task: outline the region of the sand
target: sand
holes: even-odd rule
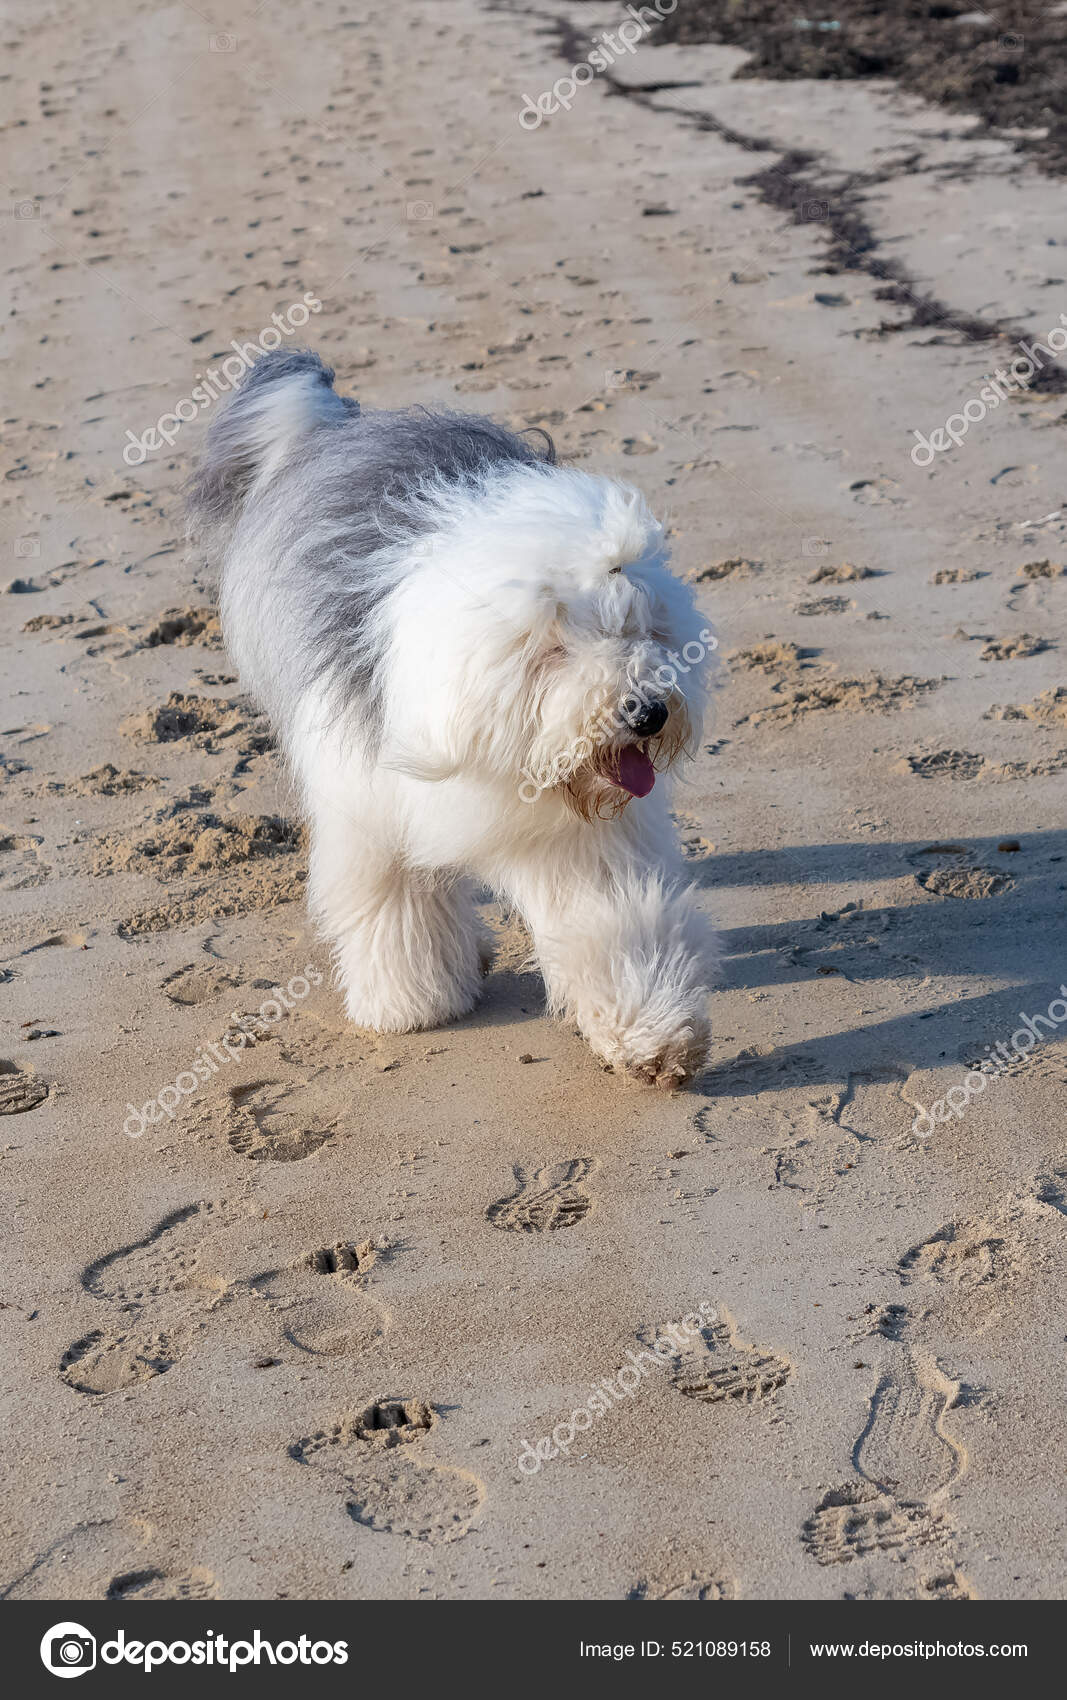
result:
[[[568,72],[550,18],[459,0],[381,11],[302,1],[216,26],[193,8],[62,1],[9,21],[14,205],[3,263],[11,299],[0,636],[7,693],[0,739],[2,1294],[6,1490],[0,1580],[8,1598],[1049,1598],[1063,1594],[1061,1352],[1067,1197],[1064,1025],[1047,1015],[1066,977],[1064,400],[1054,383],[1003,402],[924,468],[910,454],[1015,354],[1001,330],[1044,337],[1066,309],[1060,187],[1006,142],[882,83],[732,81],[741,49],[643,45],[603,78],[534,130],[516,115]],[[183,533],[180,493],[201,441],[204,414],[134,466],[122,450],[308,291],[321,305],[302,334],[369,406],[441,401],[548,428],[579,465],[630,475],[669,519],[676,562],[722,637],[722,688],[677,809],[692,873],[728,947],[710,1069],[684,1094],[649,1093],[605,1073],[573,1032],[546,1020],[519,926],[487,906],[500,949],[478,1013],[441,1031],[387,1039],[349,1027],[302,906],[305,839],[264,723],[241,695],[212,616],[213,587]],[[841,256],[840,195],[898,269],[889,296],[867,250]],[[536,1469],[518,1463],[578,1411],[573,1443]],[[568,6],[575,31],[611,28],[616,7]],[[639,1354],[686,1315],[697,1319],[657,1361]],[[1001,1064],[967,1096],[968,1069],[1000,1043]],[[1045,1018],[1040,1044],[1012,1046],[1022,1013]]]

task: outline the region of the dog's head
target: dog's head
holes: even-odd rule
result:
[[[414,722],[411,697],[399,707],[408,747],[417,742],[440,775],[476,771],[512,786],[521,800],[567,807],[586,820],[612,816],[652,790],[657,774],[691,751],[702,721],[706,676],[717,641],[696,612],[690,592],[667,571],[664,533],[640,495],[630,488],[583,472],[546,465],[520,468],[476,491],[453,492],[419,548],[418,569],[403,589],[397,627],[412,689],[417,692],[419,727]]]

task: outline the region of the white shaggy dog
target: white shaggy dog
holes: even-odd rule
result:
[[[332,944],[351,1020],[382,1032],[433,1027],[468,1013],[476,1002],[489,957],[476,917],[472,882],[481,882],[520,913],[530,930],[552,1011],[576,1022],[596,1054],[615,1069],[672,1088],[692,1076],[706,1061],[714,940],[683,879],[664,785],[654,781],[698,736],[711,633],[700,627],[689,593],[666,571],[663,532],[638,494],[624,485],[556,464],[550,442],[535,445],[481,418],[423,411],[365,413],[332,390],[333,375],[312,352],[279,352],[261,359],[211,429],[194,493],[194,516],[221,569],[223,629],[245,685],[269,713],[298,782],[311,829],[310,907]]]

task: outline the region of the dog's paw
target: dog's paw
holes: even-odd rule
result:
[[[706,1061],[710,1034],[706,1030],[701,1034],[692,1034],[667,1043],[653,1056],[630,1062],[627,1071],[630,1077],[642,1085],[653,1086],[663,1090],[677,1090],[699,1073]]]
[[[665,1031],[662,1022],[611,1032],[601,1027],[598,1031],[585,1031],[593,1051],[617,1072],[641,1084],[669,1091],[679,1089],[703,1069],[706,1064],[710,1042],[710,1025],[705,1016],[689,1012],[679,1018]]]

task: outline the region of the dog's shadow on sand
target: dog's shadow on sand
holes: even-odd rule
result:
[[[950,984],[941,1003],[920,994],[921,1007],[880,1020],[863,1020],[843,1030],[767,1049],[766,1055],[718,1056],[690,1088],[710,1096],[744,1096],[797,1086],[838,1083],[859,1070],[890,1063],[917,1070],[980,1056],[999,1040],[1008,1045],[1023,1013],[1042,1017],[1067,980],[1067,830],[1027,833],[1016,850],[1002,847],[1016,841],[992,837],[795,846],[707,857],[689,864],[688,874],[700,888],[848,885],[852,890],[844,907],[796,919],[723,930],[723,986],[736,991],[823,984],[833,976],[863,989],[874,982],[910,983],[917,993],[944,980]],[[482,1029],[543,1017],[544,993],[539,974],[513,958],[492,971],[483,1003],[456,1027]],[[1010,985],[972,997],[960,996],[959,981],[968,977],[1009,981]],[[863,889],[896,880],[901,902],[872,904]],[[1045,1033],[1045,1046],[1067,1038],[1067,1022],[1060,1031]],[[948,895],[956,889],[989,895]]]
[[[694,1085],[708,1095],[742,1096],[795,1085],[839,1082],[858,1069],[903,1062],[911,1071],[982,1056],[986,1046],[1010,1041],[1022,1014],[1044,1016],[1067,976],[1067,831],[1049,830],[1016,839],[973,837],[891,843],[810,845],[705,858],[690,867],[695,883],[706,888],[761,885],[851,885],[851,904],[806,918],[725,931],[724,985],[752,991],[839,976],[862,990],[868,982],[910,982],[917,992],[946,979],[951,984],[943,1000],[910,1011],[775,1048],[764,1057],[718,1058]],[[865,884],[895,880],[914,890],[916,900],[871,906],[862,891]],[[959,981],[964,978],[1009,980],[1012,984],[971,997],[960,996]],[[1043,1027],[1045,1045],[1067,1039],[1067,1022],[1059,1032]]]

